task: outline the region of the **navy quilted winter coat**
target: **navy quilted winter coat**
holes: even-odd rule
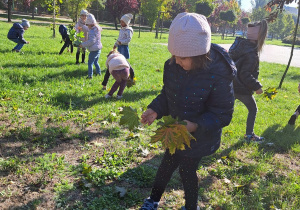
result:
[[[164,116],[170,115],[173,117],[179,117],[180,120],[188,120],[198,124],[198,129],[191,134],[197,139],[191,141],[191,149],[186,146],[186,150],[175,150],[179,155],[197,158],[212,154],[219,148],[222,131],[222,128],[228,125],[232,118],[234,103],[234,97],[232,81],[236,74],[236,69],[234,64],[225,50],[218,45],[212,44],[210,54],[211,61],[206,69],[200,69],[187,71],[175,62],[169,64],[169,60],[165,62],[163,81],[164,84],[161,93],[152,101],[148,107],[154,110],[158,115],[158,119]]]
[[[26,43],[26,41],[23,36],[23,35],[25,31],[22,25],[23,24],[18,23],[14,23],[10,30],[9,31],[7,37],[9,39],[19,39],[21,43]]]
[[[259,69],[259,59],[257,49],[255,44],[246,39],[239,37],[237,37],[235,41],[229,50],[229,54],[231,58],[232,58],[236,65],[237,71],[237,76],[234,80],[234,92],[238,94],[247,95],[252,95],[254,92],[262,87],[261,83],[258,81]]]

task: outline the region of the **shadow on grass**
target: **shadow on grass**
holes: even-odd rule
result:
[[[261,134],[266,138],[266,140],[265,144],[260,144],[260,149],[262,149],[266,151],[271,151],[277,153],[288,153],[294,144],[295,145],[296,143],[300,143],[300,126],[297,126],[297,122],[296,121],[296,126],[294,126],[287,124],[284,128],[280,128],[281,124],[276,124],[269,127]],[[267,146],[268,143],[271,143],[271,146]]]
[[[74,110],[84,110],[88,108],[93,106],[98,103],[111,103],[119,100],[114,97],[113,97],[109,99],[104,98],[105,93],[94,93],[94,95],[90,95],[76,96],[70,94],[64,93],[60,93],[55,96],[52,99],[51,105],[53,105],[65,110],[71,109]],[[157,90],[144,90],[146,91],[132,92],[126,93],[126,91],[123,95],[123,99],[121,100],[128,101],[136,101],[140,99],[145,98],[152,95],[157,95],[159,91]],[[102,91],[99,87],[99,92]],[[88,98],[93,97],[92,100]]]

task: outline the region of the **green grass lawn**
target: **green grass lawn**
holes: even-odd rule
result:
[[[134,33],[130,48],[131,57],[129,61],[135,70],[137,81],[135,86],[125,89],[122,100],[103,98],[109,92],[101,90],[101,84],[105,70],[106,55],[111,49],[118,35],[117,30],[102,30],[103,47],[99,62],[102,69],[102,75],[87,81],[87,64],[75,65],[75,51],[72,55],[66,51],[61,55],[57,55],[61,47],[61,37],[52,38],[52,32],[49,27],[33,24],[25,34],[25,39],[31,42],[23,47],[24,54],[12,53],[11,49],[16,45],[5,37],[12,24],[0,22],[0,175],[0,209],[110,209],[114,210],[127,209],[138,209],[142,203],[143,199],[149,196],[151,185],[163,153],[160,144],[150,144],[150,136],[157,126],[142,126],[132,132],[119,125],[120,115],[120,107],[131,106],[140,114],[159,92],[162,86],[163,64],[170,56],[166,46],[160,43],[167,43],[167,34],[162,34],[162,39],[154,39],[155,34],[150,32]],[[274,99],[268,101],[261,95],[255,95],[259,109],[254,132],[265,137],[267,141],[260,145],[243,143],[242,139],[245,132],[247,109],[237,100],[231,124],[223,129],[222,146],[214,155],[204,158],[199,167],[198,173],[200,185],[199,192],[199,204],[202,209],[294,209],[300,209],[300,179],[299,175],[300,133],[300,120],[293,126],[287,125],[288,119],[300,102],[300,98],[297,89],[300,78],[300,69],[291,67],[280,90]],[[162,199],[161,204],[162,209],[178,209],[184,204],[183,191],[177,171],[172,178]],[[265,89],[269,87],[277,87],[285,69],[284,65],[261,62],[260,79]],[[213,43],[232,43],[234,39],[228,37],[225,42],[213,36]],[[108,87],[114,82],[111,77]]]

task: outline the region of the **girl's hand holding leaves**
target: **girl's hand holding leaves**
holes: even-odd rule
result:
[[[189,133],[197,130],[197,124],[189,121],[180,121],[177,119],[172,118],[172,116],[164,116],[162,121],[156,123],[161,126],[156,130],[154,135],[151,138],[151,142],[153,143],[161,141],[164,149],[169,149],[170,154],[175,154],[176,149],[185,150],[185,146],[190,147],[190,141],[195,138]],[[120,125],[128,124],[130,130],[132,130],[139,125],[139,119],[136,110],[131,107],[124,107],[120,113],[123,114],[120,121]],[[151,109],[147,109],[141,116],[141,123],[151,125],[157,117],[157,113]]]

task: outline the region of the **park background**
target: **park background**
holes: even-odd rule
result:
[[[52,11],[38,14],[42,10],[39,6],[34,18],[25,11],[12,11],[12,21],[16,22],[25,17],[31,21],[31,28],[25,32],[25,39],[31,42],[23,48],[24,54],[12,53],[13,43],[6,38],[7,33],[13,23],[7,23],[8,13],[2,10],[0,26],[0,180],[0,209],[138,209],[150,192],[152,182],[163,153],[160,143],[150,143],[150,137],[158,125],[141,126],[131,131],[125,126],[119,126],[121,107],[132,106],[140,115],[159,92],[162,87],[163,64],[170,56],[166,46],[168,38],[167,27],[160,27],[156,35],[157,15],[161,7],[156,11],[153,25],[146,21],[140,26],[138,20],[143,18],[136,17],[135,30],[130,47],[131,56],[130,62],[136,72],[136,85],[125,90],[123,100],[103,98],[107,91],[101,90],[101,84],[105,70],[105,58],[118,36],[113,19],[98,19],[103,28],[102,35],[103,49],[100,58],[102,76],[87,80],[87,64],[75,65],[75,56],[65,51],[63,55],[57,55],[62,45],[59,34],[53,37],[53,26],[57,30],[59,24],[73,24],[72,18],[62,15],[54,17],[57,25],[53,25]],[[297,89],[300,78],[299,68],[290,67],[283,84],[274,98],[270,100],[262,95],[255,95],[259,110],[254,131],[267,139],[263,144],[248,144],[242,141],[245,130],[247,111],[243,104],[236,100],[232,123],[223,129],[221,148],[213,155],[204,158],[199,166],[199,204],[202,209],[300,209],[299,163],[300,143],[300,121],[294,127],[287,124],[288,119],[300,102]],[[177,171],[168,186],[161,202],[161,209],[179,209],[184,203],[184,194]],[[287,65],[274,63],[260,62],[260,80],[264,86],[264,90],[278,86]],[[225,32],[220,26],[213,34],[212,42],[219,44],[233,44],[236,35],[233,31],[243,31],[242,28],[234,30],[233,23],[228,22]],[[269,36],[266,43],[291,48],[290,44],[281,41],[292,34],[293,28],[281,38],[279,32]],[[265,12],[262,6],[256,4],[251,11],[245,12],[250,20],[255,20],[256,11]],[[220,7],[226,5],[232,1],[218,1]],[[291,13],[284,12],[283,16],[289,17]],[[107,86],[114,84],[112,78]],[[92,12],[93,2],[88,10]],[[162,24],[169,21],[163,18]],[[273,24],[280,23],[279,18]]]

